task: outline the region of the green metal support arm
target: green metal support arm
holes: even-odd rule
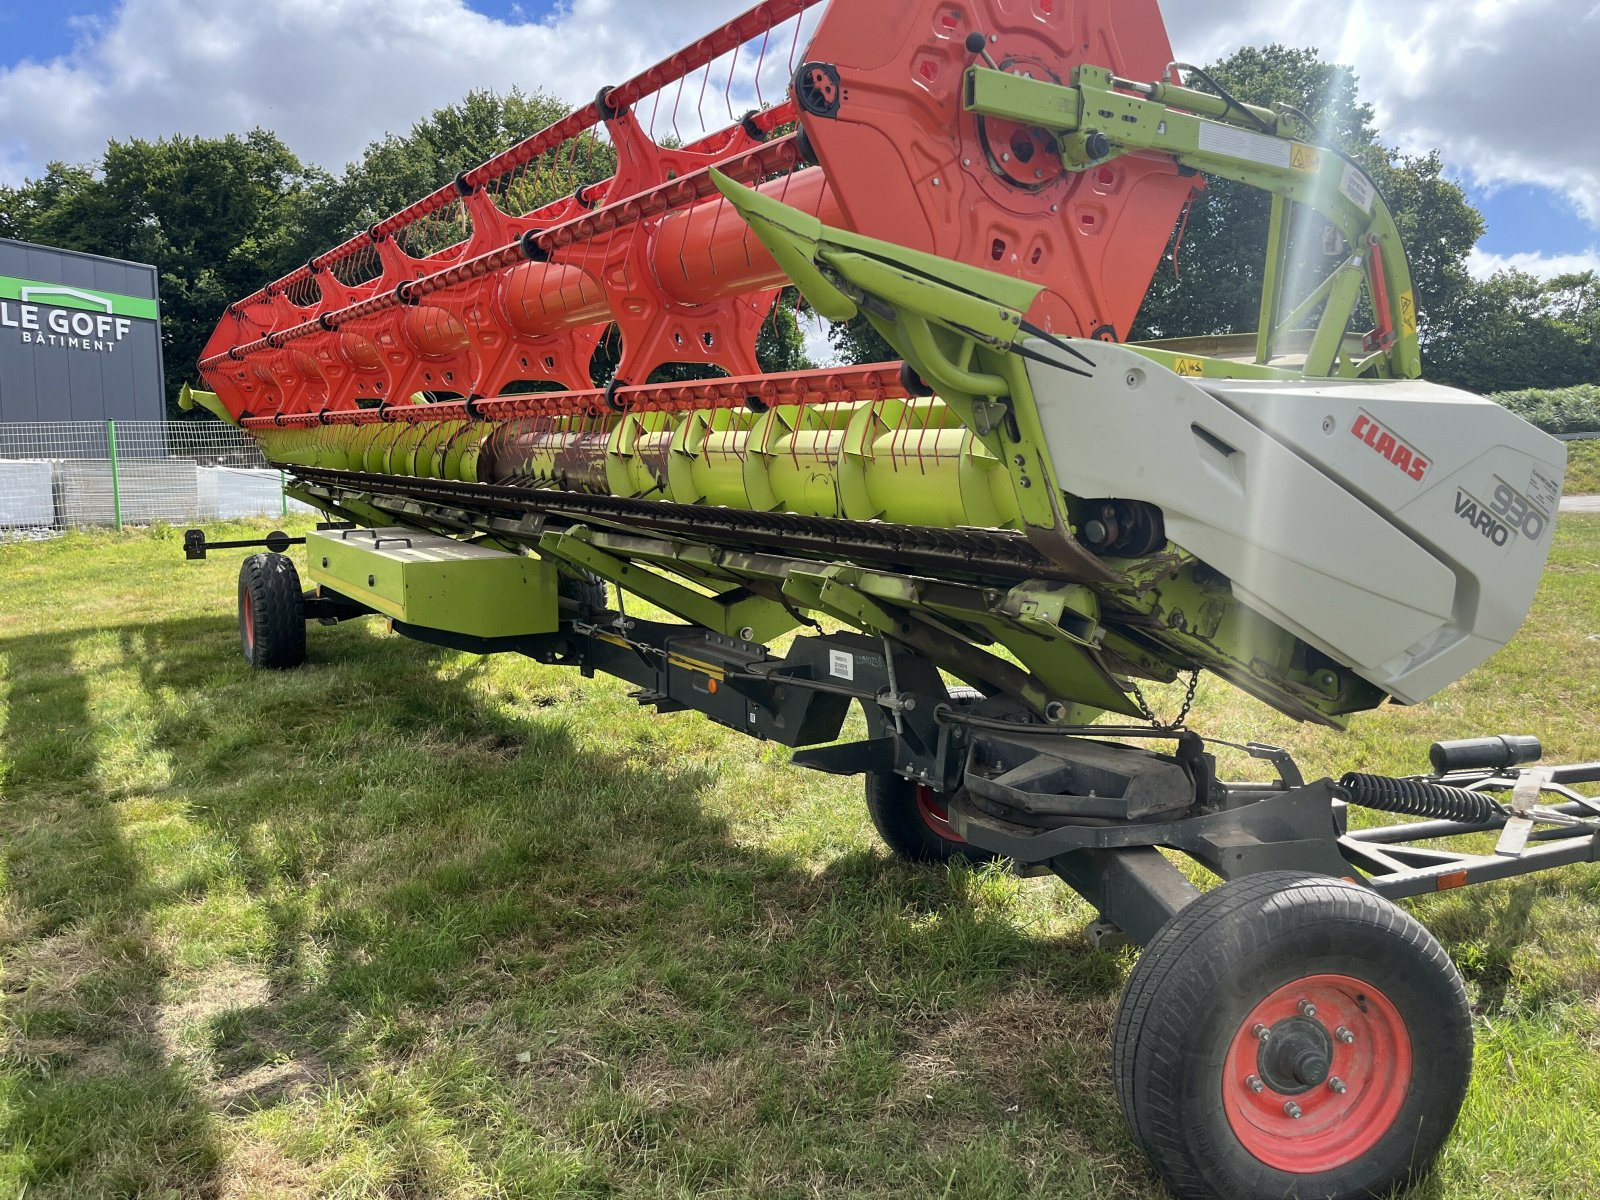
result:
[[[1413,378],[1421,374],[1414,291],[1399,230],[1375,183],[1359,165],[1335,151],[1315,146],[1294,136],[1298,122],[1291,114],[1229,103],[1218,97],[1169,83],[1143,84],[1117,78],[1103,68],[1080,66],[1068,86],[975,66],[967,74],[966,109],[974,114],[1017,122],[1047,131],[1056,138],[1065,168],[1078,173],[1128,153],[1166,154],[1181,168],[1238,182],[1270,193],[1275,199],[1256,358],[1258,367],[1271,364],[1279,337],[1322,307],[1301,374],[1312,377],[1361,374]],[[1287,247],[1294,223],[1286,210],[1291,202],[1321,214],[1349,248],[1327,279],[1286,318],[1280,318]],[[1378,318],[1367,352],[1353,357],[1345,348],[1345,335],[1364,290]]]

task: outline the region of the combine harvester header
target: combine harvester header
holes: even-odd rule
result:
[[[1101,911],[1095,935],[1145,944],[1116,1028],[1117,1090],[1136,1136],[1179,1196],[1369,1196],[1425,1168],[1445,1139],[1466,1088],[1472,1032],[1461,979],[1430,937],[1390,899],[1600,857],[1596,805],[1570,788],[1600,778],[1600,766],[1538,767],[1535,739],[1493,738],[1437,745],[1430,776],[1306,781],[1283,750],[1240,747],[1277,767],[1274,784],[1224,784],[1204,738],[1153,715],[1140,686],[1213,672],[1292,717],[1334,725],[1385,701],[1422,702],[1487,659],[1524,621],[1552,544],[1565,449],[1490,401],[1421,381],[1416,298],[1392,213],[1360,165],[1322,146],[1294,109],[1245,104],[1175,57],[1153,0],[770,1],[227,309],[199,367],[210,390],[189,397],[248,430],[334,523],[307,538],[308,593],[278,536],[243,566],[238,597],[244,654],[259,667],[293,667],[306,657],[305,623],[383,614],[405,636],[474,652],[512,652],[632,680],[642,703],[705,716],[795,749],[798,765],[865,777],[869,813],[891,849],[911,859],[1002,859],[1063,878]],[[1210,178],[1271,194],[1258,333],[1126,344],[1154,273]],[[761,369],[762,338],[792,286],[828,321],[866,319],[904,361],[779,373]],[[1159,849],[1180,850],[1229,883],[1202,896]],[[1429,820],[1352,830],[1348,805]],[[1472,832],[1500,837],[1490,854],[1427,845]],[[849,706],[860,703],[869,738],[837,745]],[[628,617],[621,593],[640,596],[676,620]],[[780,657],[768,643],[808,626]]]

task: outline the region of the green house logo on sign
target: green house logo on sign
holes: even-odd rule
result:
[[[155,321],[159,314],[156,300],[111,293],[104,293],[63,285],[0,276],[0,335],[8,335],[13,330],[23,344],[48,349],[94,353],[111,353],[128,335],[135,320]]]

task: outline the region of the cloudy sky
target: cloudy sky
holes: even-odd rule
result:
[[[52,160],[91,161],[109,138],[273,129],[303,158],[336,170],[387,131],[404,131],[416,119],[474,87],[544,89],[575,102],[657,60],[754,0],[152,0],[0,0],[0,182],[17,183]],[[1600,266],[1600,135],[1582,98],[1600,58],[1600,0],[1166,0],[1164,6],[1178,57],[1202,63],[1242,45],[1276,41],[1321,48],[1328,57],[1355,64],[1386,140],[1406,151],[1439,150],[1489,222],[1473,266],[1481,273],[1508,264],[1543,273]],[[787,47],[767,80],[781,86]]]

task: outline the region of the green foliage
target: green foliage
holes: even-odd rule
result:
[[[329,215],[345,235],[367,227],[454,180],[459,175],[565,117],[571,108],[543,91],[528,95],[515,88],[503,97],[486,90],[473,90],[461,102],[436,110],[404,135],[392,134],[369,144],[359,160],[348,165],[329,199]],[[546,155],[501,184],[500,208],[518,215],[572,193],[578,186],[606,179],[615,172],[615,153],[609,145],[588,134]],[[446,244],[409,247],[412,252],[432,253]],[[456,231],[464,236],[464,223]]]
[[[1571,385],[1600,383],[1600,276],[1590,272],[1543,281],[1518,271],[1498,273],[1463,296],[1457,310],[1449,315],[1447,335],[1434,341],[1430,360],[1438,379],[1481,393],[1523,389],[1562,389]]]
[[[842,362],[852,364],[865,364],[899,360],[902,356],[889,345],[871,325],[865,316],[859,316],[852,321],[831,326],[829,330],[829,341]]]
[[[1535,426],[1552,434],[1600,433],[1600,385],[1581,385],[1553,390],[1530,389],[1494,394],[1492,398]]]

